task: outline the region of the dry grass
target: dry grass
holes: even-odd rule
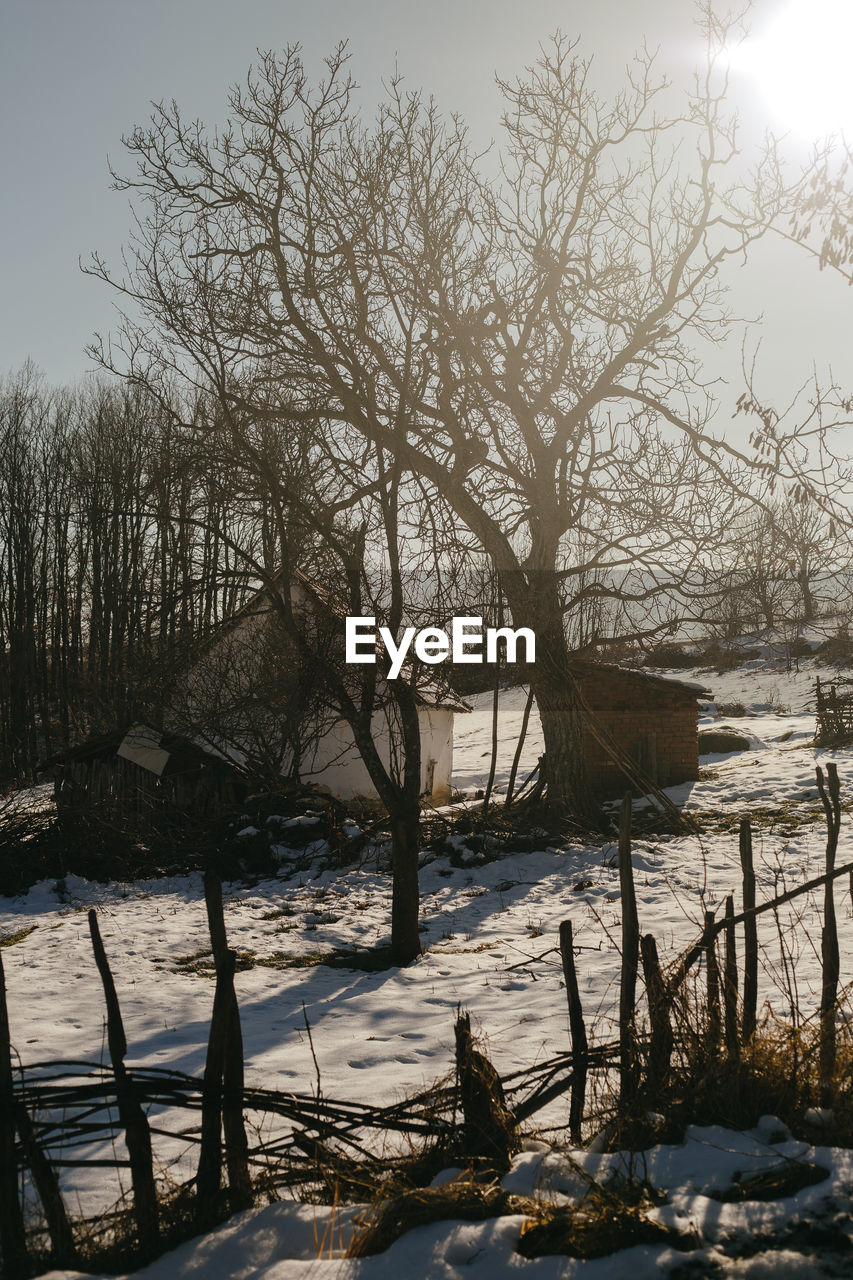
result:
[[[17,931],[6,935],[0,936],[0,948],[9,947],[14,945],[22,941],[34,931],[38,926],[34,924],[32,925],[23,927]]]
[[[617,1251],[639,1244],[659,1244],[681,1249],[695,1248],[695,1240],[683,1236],[649,1219],[647,1214],[654,1202],[647,1198],[636,1204],[626,1203],[612,1192],[596,1187],[578,1206],[558,1206],[538,1204],[523,1226],[517,1251],[527,1259],[551,1256],[565,1256],[585,1260],[609,1256]]]
[[[129,1193],[95,1219],[78,1219],[72,1223],[76,1252],[74,1267],[86,1272],[124,1273],[154,1259],[141,1254],[131,1200]],[[192,1182],[184,1183],[166,1182],[158,1179],[158,1198],[160,1237],[155,1256],[161,1256],[201,1233],[197,1215],[197,1199]],[[45,1244],[45,1233],[39,1224],[30,1227],[30,1254],[38,1273],[56,1263]],[[214,1210],[213,1225],[226,1221],[233,1211],[226,1190]],[[7,1280],[19,1280],[10,1276]]]
[[[345,1256],[354,1259],[380,1254],[411,1229],[443,1221],[478,1221],[511,1215],[524,1217],[517,1250],[525,1259],[561,1255],[582,1259],[603,1257],[638,1243],[664,1244],[677,1248],[691,1248],[696,1243],[650,1220],[647,1214],[657,1200],[643,1184],[626,1182],[612,1189],[593,1184],[578,1205],[556,1205],[542,1199],[509,1194],[495,1181],[482,1183],[470,1171],[438,1187],[416,1188],[378,1201],[360,1224]]]
[[[370,949],[333,948],[294,955],[278,951],[263,956],[251,951],[237,951],[236,971],[244,971],[259,967],[283,970],[311,968],[323,965],[333,968],[342,968],[368,972],[380,972],[393,966],[390,946],[378,946]],[[215,966],[213,960],[212,950],[208,948],[176,959],[174,965],[174,972],[192,973],[211,978],[215,978]]]
[[[794,798],[789,801],[771,806],[750,806],[749,814],[752,830],[770,830],[779,835],[790,835],[805,827],[814,826],[824,821],[824,812],[819,803],[806,802]],[[732,812],[690,810],[690,817],[700,833],[710,834],[737,833],[743,814]],[[703,771],[703,779],[715,776]]]
[[[749,1044],[739,1046],[736,1056],[730,1056],[721,1042],[710,1036],[705,1011],[685,998],[673,1010],[676,1045],[667,1077],[654,1089],[644,1077],[635,1105],[621,1115],[613,1098],[599,1106],[598,1123],[607,1122],[608,1150],[641,1150],[659,1142],[680,1142],[688,1124],[714,1124],[740,1131],[754,1127],[762,1116],[775,1115],[796,1136],[813,1143],[826,1142],[827,1132],[809,1121],[808,1112],[820,1103],[821,1083],[818,1070],[820,1037],[816,1022],[797,1025],[766,1015]],[[853,1147],[853,1029],[839,1027],[835,1066],[831,1087],[833,1101],[831,1134],[833,1145]]]
[[[367,1257],[382,1252],[404,1234],[416,1227],[447,1220],[481,1221],[509,1213],[525,1213],[533,1203],[504,1193],[497,1183],[483,1184],[468,1175],[437,1187],[417,1188],[377,1202],[360,1225],[347,1251],[349,1258]]]

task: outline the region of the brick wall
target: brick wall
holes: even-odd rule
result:
[[[698,711],[696,695],[674,685],[670,688],[640,675],[610,667],[588,668],[581,680],[582,693],[592,712],[617,743],[662,787],[698,777]],[[587,730],[584,741],[589,783],[598,795],[615,796],[624,791],[628,784],[626,777]]]

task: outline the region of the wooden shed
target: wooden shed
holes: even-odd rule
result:
[[[604,731],[603,737],[612,739],[650,781],[663,787],[698,778],[698,700],[712,696],[702,684],[675,679],[639,669],[627,669],[612,665],[576,661],[573,666],[583,700],[597,723]],[[584,746],[589,784],[599,798],[614,796],[625,790],[626,776],[603,742],[586,726],[584,736]]]
[[[89,740],[51,762],[54,770],[54,793],[58,808],[67,810],[98,810],[150,816],[155,812],[202,815],[240,802],[248,790],[243,775],[226,758],[176,733],[162,731],[140,722]]]

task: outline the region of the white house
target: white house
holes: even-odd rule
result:
[[[378,797],[348,725],[311,686],[311,673],[297,669],[279,630],[277,635],[278,615],[268,591],[263,588],[210,638],[182,683],[181,695],[168,719],[174,727],[203,738],[236,760],[263,761],[267,770],[293,775],[296,754],[299,779],[346,800],[376,801]],[[454,716],[471,710],[458,696],[434,679],[421,679],[416,688],[421,739],[421,793],[435,805],[449,802],[451,793]],[[327,640],[342,656],[345,616],[323,589],[297,570],[292,577],[290,592],[294,610],[304,615],[308,627],[321,611]],[[380,674],[377,679],[377,709],[373,717],[373,736],[385,765],[390,764],[396,743],[393,727],[393,702],[382,695],[387,686]]]

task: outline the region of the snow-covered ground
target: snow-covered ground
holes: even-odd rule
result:
[[[620,907],[614,841],[549,843],[492,858],[462,845],[453,856],[425,851],[421,870],[423,955],[407,968],[376,973],[288,962],[338,948],[371,947],[389,939],[389,883],[370,856],[361,866],[330,871],[321,847],[295,861],[284,851],[278,876],[258,883],[224,885],[228,940],[249,965],[236,974],[249,1082],[274,1088],[311,1089],[316,1073],[304,1020],[306,1013],[325,1095],[382,1103],[432,1082],[452,1070],[454,1010],[469,1007],[499,1072],[515,1070],[568,1048],[566,1006],[556,945],[560,920],[573,921],[584,1014],[600,1039],[612,1036],[617,990]],[[647,1245],[594,1263],[563,1258],[526,1261],[514,1252],[520,1219],[419,1228],[379,1257],[357,1261],[318,1255],[330,1210],[282,1203],[239,1217],[199,1244],[188,1245],[143,1272],[150,1280],[189,1276],[197,1280],[296,1280],[306,1275],[379,1279],[387,1274],[421,1275],[435,1280],[466,1275],[605,1278],[667,1274],[688,1276],[805,1277],[839,1274],[831,1257],[813,1265],[798,1245],[766,1255],[763,1245],[800,1221],[850,1219],[853,1154],[825,1148],[807,1155],[830,1171],[829,1179],[782,1201],[723,1205],[706,1194],[741,1174],[804,1155],[805,1146],[773,1133],[771,1122],[750,1135],[694,1128],[684,1146],[654,1149],[644,1164],[649,1180],[668,1194],[660,1218],[697,1231],[696,1249],[686,1254]],[[13,1042],[23,1062],[105,1058],[103,994],[90,945],[86,909],[95,905],[119,993],[129,1046],[128,1061],[202,1073],[213,989],[209,970],[191,960],[210,948],[199,876],[122,885],[97,885],[69,875],[61,886],[44,881],[19,900],[0,899],[0,939],[16,939],[3,950]],[[754,840],[760,899],[822,872],[824,849],[814,765],[836,759],[844,800],[853,793],[853,751],[826,752],[812,748],[814,666],[790,673],[763,660],[726,674],[674,672],[675,677],[702,680],[715,695],[702,724],[732,724],[751,735],[750,752],[703,758],[702,778],[669,793],[688,811],[716,819],[702,836],[638,838],[633,848],[641,930],[654,932],[664,959],[670,959],[699,935],[705,909],[720,909],[727,892],[740,899],[736,817],[760,813]],[[815,1009],[819,990],[820,916],[817,903],[801,897],[781,923],[802,1010]],[[522,1152],[509,1176],[513,1191],[578,1194],[568,1155],[597,1177],[622,1158],[575,1151],[564,1157],[539,1149]],[[492,697],[484,695],[456,725],[455,784],[465,791],[482,787],[489,762]],[[764,946],[760,997],[784,1013],[788,998],[776,922],[759,927]],[[502,695],[497,782],[506,785],[524,706],[523,689]],[[116,1198],[97,1171],[67,1179],[83,1209]],[[853,954],[853,917],[848,894],[837,891],[843,985],[853,979],[843,959]],[[534,710],[519,777],[530,771],[543,747]],[[759,1240],[755,1257],[723,1258],[720,1247],[728,1239]],[[845,813],[838,862],[853,860],[853,830]],[[560,1101],[536,1121],[565,1124],[567,1102]],[[751,714],[719,720],[715,708],[739,703]]]

